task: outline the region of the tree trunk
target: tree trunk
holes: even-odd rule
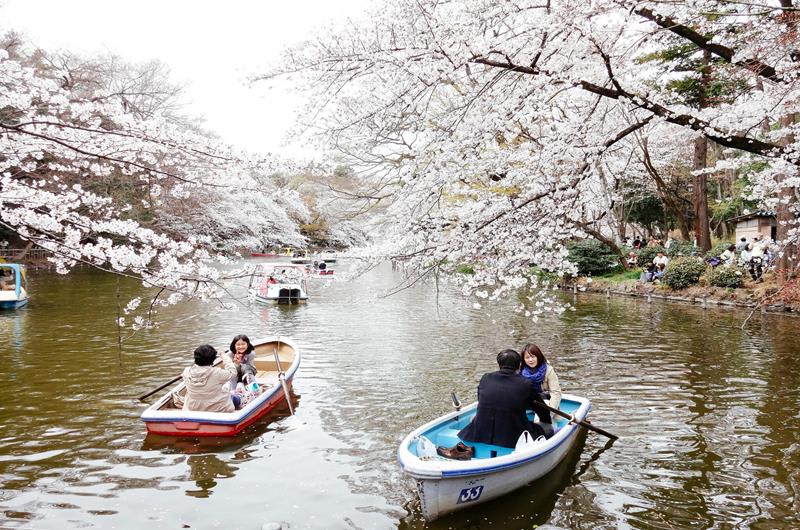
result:
[[[643,153],[643,162],[646,170],[655,181],[657,194],[664,204],[666,210],[671,213],[677,220],[681,235],[683,239],[688,241],[690,238],[690,224],[689,215],[681,198],[674,194],[668,189],[667,185],[655,167],[649,154],[648,138],[646,137],[641,140],[641,146]]]
[[[704,252],[711,249],[711,242],[709,222],[709,214],[707,192],[707,177],[705,173],[693,176],[693,202],[695,221],[695,236],[697,246]],[[702,136],[695,139],[694,148],[693,169],[697,171],[707,168],[708,139]],[[703,64],[701,68],[700,99],[700,108],[705,108],[707,104],[706,92],[710,83],[710,71],[709,67],[710,57],[710,52],[704,51]]]
[[[580,225],[585,232],[606,245],[615,253],[618,260],[624,270],[629,270],[627,263],[627,258],[620,247],[612,239],[605,236],[603,234],[586,223],[581,223]]]
[[[786,244],[785,243],[789,238],[789,230],[793,228],[797,221],[794,211],[797,205],[797,187],[783,187],[779,193],[780,200],[776,208],[776,217],[777,221],[776,240],[780,244],[785,244],[782,254],[776,264],[778,280],[782,283],[791,277],[795,268],[797,249],[795,244]],[[788,128],[795,123],[795,115],[791,114],[781,117],[780,122],[781,128]],[[780,141],[783,146],[794,142],[794,134],[789,134]],[[779,182],[785,180],[786,176],[781,174]]]
[[[797,248],[795,244],[787,244],[790,229],[794,228],[797,218],[794,212],[798,203],[797,187],[785,187],[778,192],[780,200],[776,208],[777,227],[776,232],[776,240],[785,245],[782,255],[778,260],[777,265],[778,280],[782,283],[791,277],[796,267]],[[781,128],[792,126],[796,121],[796,114],[789,114],[780,119]],[[797,12],[785,11],[782,16],[787,24],[797,23]],[[788,145],[794,141],[794,134],[789,134],[778,143],[782,145]],[[793,6],[793,0],[781,0],[779,5],[790,10]],[[785,180],[786,176],[781,176],[780,181]]]

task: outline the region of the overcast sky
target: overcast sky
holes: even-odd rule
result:
[[[205,116],[207,126],[228,142],[253,151],[282,151],[281,139],[292,122],[301,100],[286,90],[268,89],[264,83],[248,88],[243,79],[277,56],[284,46],[313,36],[314,29],[329,22],[340,23],[350,16],[359,16],[373,0],[234,1],[140,0],[129,2],[110,0],[0,0],[0,31],[17,30],[41,47],[91,53],[109,51],[135,62],[157,59],[170,66],[175,82],[187,83],[188,113]]]

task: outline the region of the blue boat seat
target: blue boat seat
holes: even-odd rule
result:
[[[513,448],[507,448],[488,444],[468,442],[464,443],[475,448],[475,458],[482,459],[505,455],[513,452]],[[434,443],[438,446],[447,447],[452,447],[462,441],[458,436],[459,429],[449,428],[440,430],[436,435]]]
[[[447,447],[451,447],[456,445],[460,440],[457,435],[459,431],[458,429],[443,429],[439,431],[434,442],[438,446]]]

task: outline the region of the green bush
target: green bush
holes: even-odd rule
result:
[[[664,277],[663,282],[671,288],[676,290],[683,289],[698,282],[700,277],[706,270],[706,265],[701,259],[692,257],[679,257],[671,260],[667,266]]]
[[[568,260],[577,265],[579,273],[586,275],[591,274],[595,275],[604,273],[613,267],[618,260],[618,256],[605,244],[593,239],[579,241],[568,244],[569,255]]]
[[[656,256],[658,252],[665,252],[665,249],[661,246],[654,246],[650,247],[643,247],[637,251],[637,262],[638,266],[642,267],[646,267],[650,263],[651,263]]]
[[[732,243],[728,241],[721,241],[715,245],[705,254],[706,258],[719,257]]]
[[[462,274],[471,275],[475,274],[475,270],[473,265],[471,264],[459,264],[456,268],[456,272]]]
[[[695,249],[691,241],[678,240],[674,240],[670,243],[670,247],[665,251],[669,257],[686,256],[690,256],[695,255]]]
[[[741,287],[746,276],[745,270],[741,268],[733,266],[723,266],[725,265],[714,268],[708,276],[709,283],[713,286],[727,288],[734,288]]]

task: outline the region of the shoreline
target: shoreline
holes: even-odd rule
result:
[[[788,316],[800,316],[800,308],[789,306],[781,302],[773,304],[763,304],[751,298],[752,291],[747,291],[733,292],[723,289],[723,293],[716,292],[717,288],[689,288],[685,294],[679,294],[675,291],[661,292],[658,285],[625,282],[612,285],[602,280],[595,280],[590,283],[586,282],[586,278],[579,278],[576,282],[560,286],[563,291],[571,292],[575,295],[583,293],[598,294],[605,294],[608,299],[612,295],[645,298],[649,304],[655,299],[694,305],[698,305],[704,309],[712,306],[745,309],[749,309],[754,312],[778,314]],[[721,294],[727,297],[718,296]]]

